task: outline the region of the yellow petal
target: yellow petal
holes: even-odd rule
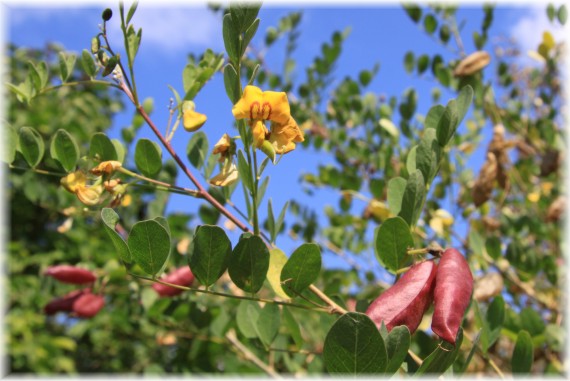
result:
[[[546,31],[543,34],[543,39],[542,43],[546,46],[547,50],[549,50],[555,47],[556,44],[554,38],[550,32]]]
[[[269,120],[284,124],[290,118],[290,109],[286,93],[284,92],[276,92],[270,91],[262,92],[261,89],[255,86],[246,86],[241,99],[236,103],[232,109],[232,113],[236,119]]]
[[[231,139],[230,137],[226,132],[219,140],[215,145],[212,154],[224,153],[225,152],[230,148],[231,144]]]
[[[532,202],[530,203],[535,203],[539,201],[540,199],[540,193],[538,192],[531,192],[533,193],[529,193],[527,196],[528,201]]]
[[[279,123],[283,124],[287,122],[290,117],[290,108],[287,97],[285,92],[279,92],[267,91],[263,93],[263,100],[262,109],[263,119],[270,120]]]
[[[69,174],[65,177],[60,180],[60,184],[68,191],[71,193],[76,193],[78,189],[85,186],[86,182],[86,178],[85,174],[81,171],[77,171]]]
[[[256,115],[260,114],[261,109],[261,105],[263,102],[262,90],[255,86],[246,86],[243,93],[242,98],[233,106],[232,111],[233,114],[236,119],[258,119]]]
[[[216,186],[227,186],[232,184],[238,180],[238,171],[234,163],[232,163],[227,170],[225,165],[224,168],[221,173],[220,173],[209,180],[209,184]]]
[[[304,141],[304,137],[302,132],[293,118],[289,118],[288,122],[285,124],[273,123],[271,129],[269,140],[275,148],[275,152],[279,154],[284,154],[291,151],[296,147],[295,143]]]
[[[263,121],[259,120],[255,120],[251,125],[252,132],[254,145],[257,148],[261,147],[268,133],[268,131]]]
[[[98,205],[101,201],[101,195],[103,191],[103,186],[97,185],[98,186],[86,187],[81,187],[76,191],[76,195],[79,200],[85,205],[90,206]]]
[[[197,112],[191,109],[186,109],[183,114],[183,125],[186,131],[192,132],[196,131],[201,128],[207,119],[206,115]]]

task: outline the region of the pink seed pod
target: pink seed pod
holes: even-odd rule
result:
[[[415,332],[421,321],[424,313],[429,307],[431,303],[433,295],[433,289],[436,272],[437,267],[433,261],[424,261],[424,262],[414,265],[391,287],[374,300],[365,313],[376,323],[379,329],[383,321],[388,331],[397,326],[406,325],[411,333]]]
[[[47,315],[53,315],[59,312],[71,312],[73,308],[73,304],[79,297],[85,293],[89,293],[91,289],[87,288],[85,289],[72,291],[62,297],[51,300],[44,308],[44,313]]]
[[[162,281],[182,286],[190,286],[194,280],[194,276],[189,267],[190,266],[184,266],[171,272],[167,275],[160,278]],[[181,294],[184,290],[175,288],[158,283],[154,283],[152,286],[155,291],[162,297],[170,297],[175,296]]]
[[[86,294],[81,295],[78,299],[74,301],[72,309],[76,316],[82,318],[90,318],[94,316],[104,307],[105,301],[103,296],[89,293],[84,293]]]
[[[96,279],[95,274],[88,270],[68,265],[58,265],[56,266],[51,266],[45,271],[45,275],[51,276],[61,282],[73,284],[84,284],[93,283]]]
[[[440,338],[453,345],[455,344],[455,340],[465,312],[469,304],[473,289],[473,276],[466,260],[456,249],[447,249],[443,253],[439,262],[436,278],[434,292],[434,303],[435,307],[431,325],[433,332],[437,334]]]

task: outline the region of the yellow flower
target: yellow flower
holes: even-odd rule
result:
[[[254,86],[246,86],[241,99],[236,103],[232,109],[232,113],[236,119],[249,119],[252,130],[254,145],[258,148],[262,145],[268,133],[264,121],[268,120],[276,123],[280,125],[286,125],[291,118],[288,100],[285,92],[263,91],[259,88]]]
[[[285,154],[296,148],[296,144],[305,140],[302,132],[297,124],[291,116],[285,124],[273,123],[271,127],[271,131],[269,135],[269,140],[278,154]]]
[[[76,193],[79,188],[85,187],[86,183],[86,178],[85,174],[81,171],[77,171],[69,174],[65,177],[60,180],[60,184],[70,193]]]
[[[75,193],[77,197],[84,205],[91,206],[98,205],[101,201],[101,196],[104,190],[103,185],[96,185],[89,187],[82,187],[78,189]]]

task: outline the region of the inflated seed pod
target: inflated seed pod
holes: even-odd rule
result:
[[[84,284],[93,283],[96,279],[95,274],[88,270],[69,265],[58,265],[56,266],[51,266],[45,271],[45,275],[51,276],[61,282],[73,284]]]
[[[433,289],[436,272],[436,264],[432,261],[424,261],[424,262],[414,265],[392,286],[379,296],[367,309],[366,313],[376,324],[380,328],[383,320],[388,332],[395,326],[406,325],[411,333],[415,332],[421,321],[424,313],[429,307],[431,303],[433,295]]]
[[[160,278],[162,281],[182,286],[189,286],[193,283],[194,279],[194,275],[193,274],[188,266],[184,266],[180,268],[173,271],[167,275]],[[158,283],[154,283],[152,286],[155,291],[162,297],[168,297],[175,296],[183,292],[184,290],[172,287]]]
[[[89,293],[84,293],[86,294],[81,295],[78,299],[74,301],[72,309],[76,316],[82,318],[90,318],[94,316],[104,307],[105,301],[103,296]]]
[[[455,344],[455,340],[465,312],[469,304],[473,289],[473,276],[466,260],[456,249],[447,249],[443,253],[439,262],[436,278],[434,292],[434,313],[432,319],[432,330],[442,339],[453,345]]]
[[[47,315],[53,315],[59,312],[71,312],[73,308],[73,303],[82,295],[87,292],[91,292],[89,288],[79,290],[75,290],[68,293],[62,297],[51,300],[48,304],[44,306],[44,313]]]

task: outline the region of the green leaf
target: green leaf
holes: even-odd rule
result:
[[[401,209],[398,215],[403,218],[410,227],[414,227],[417,222],[422,211],[423,204],[425,199],[425,185],[423,176],[420,170],[416,170],[415,173],[410,174],[406,184],[402,199]]]
[[[420,7],[418,5],[410,3],[405,3],[407,4],[403,4],[404,9],[410,18],[416,23],[418,23],[422,16],[422,11]]]
[[[430,184],[434,178],[439,168],[439,164],[441,155],[441,150],[436,137],[436,130],[430,128],[426,128],[416,152],[416,169],[420,170],[427,184]]]
[[[448,103],[441,117],[437,126],[437,137],[439,144],[443,147],[448,144],[449,141],[452,137],[457,127],[459,118],[458,115],[456,100],[452,98]]]
[[[157,175],[162,168],[162,150],[158,144],[148,139],[143,138],[137,141],[134,158],[137,168],[147,177],[153,177]]]
[[[282,270],[287,261],[287,256],[280,250],[276,248],[269,250],[270,256],[269,266],[267,274],[267,279],[271,287],[276,295],[284,299],[289,299],[289,296],[286,294],[281,285],[281,278],[280,278]]]
[[[526,330],[532,337],[542,334],[545,330],[545,324],[541,316],[537,311],[530,307],[525,307],[520,313],[522,329]]]
[[[167,230],[158,222],[154,220],[147,220],[136,223],[132,228],[127,243],[130,251],[135,262],[147,273],[154,277],[163,270],[170,253],[171,244],[170,243],[170,236]]]
[[[414,53],[411,51],[409,51],[405,54],[404,59],[404,67],[406,71],[406,72],[411,73],[413,72],[415,65],[415,60]]]
[[[494,260],[498,260],[501,256],[501,240],[498,238],[500,237],[492,236],[486,239],[485,246],[486,250],[490,257],[494,259]]]
[[[224,230],[218,226],[206,225],[197,226],[188,254],[189,258],[189,265],[193,273],[200,283],[208,287],[215,283],[223,274],[226,271],[232,250],[231,243]]]
[[[266,176],[260,185],[259,185],[257,193],[256,206],[259,210],[259,207],[262,201],[266,191],[270,178],[268,175],[267,178]]]
[[[275,338],[278,332],[280,324],[280,312],[279,308],[276,304],[272,303],[266,303],[265,307],[260,311],[255,327],[259,337],[262,343],[267,350]]]
[[[530,374],[534,358],[534,351],[532,339],[530,334],[526,330],[521,330],[518,334],[515,346],[511,360],[511,365],[513,374]]]
[[[65,171],[69,172],[75,169],[76,164],[79,158],[79,148],[73,137],[66,131],[62,129],[58,129],[51,141],[50,150],[51,156],[61,164]]]
[[[410,258],[407,252],[408,247],[413,247],[414,243],[408,224],[401,217],[394,217],[386,220],[375,230],[375,249],[376,255],[380,263],[388,270],[394,273],[401,269],[409,262]]]
[[[496,296],[490,304],[487,310],[486,317],[487,334],[485,340],[482,344],[484,353],[486,353],[499,337],[500,333],[505,317],[505,304],[503,298],[500,296]]]
[[[28,76],[29,80],[33,87],[33,89],[36,93],[40,91],[42,88],[41,79],[37,69],[33,63],[33,62],[29,61],[28,64],[29,69]]]
[[[426,116],[424,124],[425,124],[425,128],[430,128],[437,129],[437,127],[442,116],[445,111],[445,107],[441,105],[437,105],[432,107],[431,107]]]
[[[551,3],[549,3],[546,10],[547,16],[550,22],[554,22],[553,21],[556,16],[556,11],[555,6]]]
[[[3,147],[1,160],[9,164],[15,160],[18,142],[18,133],[15,127],[4,122],[5,128],[6,133],[4,134],[3,141]]]
[[[239,288],[247,292],[255,293],[260,290],[266,277],[269,266],[269,250],[259,236],[246,234],[242,234],[238,243],[233,250],[229,263],[228,270],[231,279]]]
[[[19,131],[19,149],[23,156],[26,161],[30,167],[36,167],[40,163],[42,159],[44,154],[45,148],[44,142],[42,137],[36,129],[29,127],[22,127]]]
[[[394,177],[388,182],[387,199],[390,211],[392,214],[397,215],[401,212],[402,200],[405,190],[407,183],[406,179],[399,177]]]
[[[407,155],[406,160],[406,169],[408,173],[413,173],[416,171],[417,167],[416,163],[417,151],[418,146],[416,145],[411,148]]]
[[[101,161],[116,160],[118,159],[117,153],[111,140],[103,133],[97,133],[92,136],[90,141],[89,156],[97,159]]]
[[[81,60],[82,66],[85,72],[89,77],[94,78],[97,72],[97,68],[93,59],[91,52],[90,52],[86,49],[85,48],[82,52]]]
[[[207,136],[202,130],[197,132],[193,133],[187,147],[187,156],[190,162],[195,168],[200,169],[203,165],[206,159],[209,148],[209,145]]]
[[[228,13],[223,18],[223,35],[224,45],[230,59],[234,63],[238,63],[240,58],[238,55],[240,51],[240,44],[239,37],[240,33],[232,18],[232,15]]]
[[[243,335],[244,336],[249,339],[253,339],[258,337],[256,326],[259,316],[261,312],[261,308],[257,302],[245,300],[242,300],[239,305],[237,311],[236,317],[236,321],[238,328]]]
[[[565,4],[562,4],[558,10],[557,16],[559,21],[561,25],[565,25],[565,24],[567,20],[567,8]]]
[[[130,22],[130,21],[134,15],[138,6],[138,1],[134,1],[131,6],[127,14],[126,23],[127,24],[131,23]]]
[[[367,86],[371,81],[373,77],[373,75],[371,71],[367,70],[361,70],[359,74],[359,82],[360,82],[362,86]]]
[[[125,157],[126,153],[125,151],[125,147],[121,141],[122,140],[116,139],[112,139],[111,141],[115,149],[115,151],[117,155],[117,160],[122,163],[124,162]]]
[[[288,308],[283,308],[283,318],[284,324],[287,328],[297,347],[300,348],[302,347],[304,343],[298,323],[293,315]]]
[[[59,59],[60,77],[62,82],[66,82],[69,77],[73,71],[74,66],[76,61],[76,56],[73,54],[66,55],[63,51],[58,54]]]
[[[292,297],[299,294],[316,280],[321,269],[321,253],[318,245],[311,243],[304,243],[294,251],[283,268],[280,279],[286,294]]]
[[[260,22],[260,18],[256,18],[253,22],[245,32],[243,41],[242,42],[241,51],[241,55],[243,56],[250,42],[255,35],[259,26]]]
[[[276,233],[275,228],[275,220],[273,211],[272,202],[271,198],[269,198],[267,208],[267,229],[269,233],[271,238],[271,242],[274,242],[275,240]]]
[[[461,123],[470,107],[472,102],[473,96],[473,91],[472,86],[469,85],[462,87],[456,99],[457,113],[458,113],[457,126]]]
[[[463,338],[463,331],[460,327],[456,340],[455,346],[443,341],[437,347],[429,356],[424,359],[422,364],[414,375],[416,377],[426,375],[435,376],[444,373],[454,362],[460,349]]]
[[[289,201],[287,201],[284,205],[275,223],[275,229],[277,235],[280,232],[284,221],[285,215],[289,205]],[[276,240],[274,239],[273,239],[274,241]]]
[[[433,34],[437,28],[438,23],[437,20],[434,15],[430,14],[429,14],[424,17],[423,23],[424,21],[424,28],[428,34]]]
[[[112,73],[115,68],[119,62],[119,55],[115,56],[113,56],[109,58],[106,64],[102,73],[102,76],[105,77]]]
[[[376,326],[366,315],[360,313],[350,312],[340,317],[331,328],[327,334],[324,344],[323,353],[324,364],[328,372],[332,374],[349,374],[354,376],[358,375],[367,374],[381,373],[385,371],[388,362],[386,348],[383,340]]]
[[[118,254],[122,261],[129,263],[132,261],[132,256],[130,252],[127,244],[118,232],[115,231],[116,224],[119,222],[119,216],[113,209],[109,208],[103,208],[101,212],[101,217],[104,224],[104,228],[112,242]]]
[[[429,66],[429,64],[430,60],[428,55],[426,54],[424,54],[419,57],[418,58],[417,63],[416,61],[418,73],[421,74],[426,71]]]
[[[253,192],[253,181],[250,167],[242,151],[241,148],[238,152],[238,170],[239,176],[246,188],[251,192]]]
[[[411,336],[408,327],[404,325],[402,326],[398,326],[393,328],[385,340],[387,355],[389,360],[386,369],[386,374],[389,376],[395,373],[401,366],[407,356],[411,341]]]
[[[233,104],[237,103],[240,98],[239,91],[240,93],[240,85],[238,77],[236,70],[233,65],[230,63],[224,67],[224,82],[226,93],[228,97]]]

